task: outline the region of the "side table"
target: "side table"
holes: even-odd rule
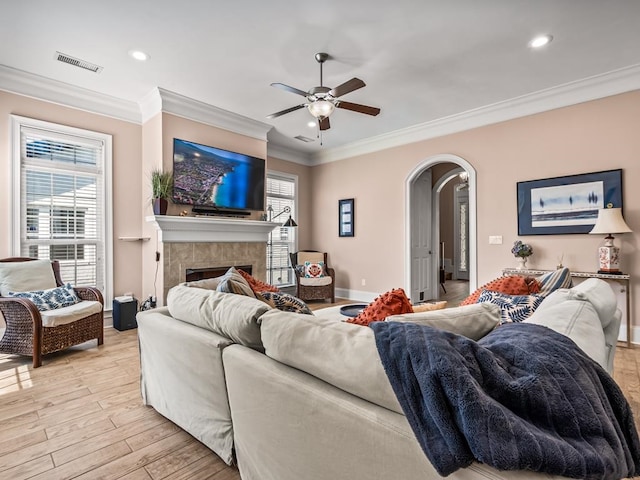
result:
[[[631,348],[631,310],[630,287],[630,275],[626,274],[602,274],[594,272],[576,272],[570,271],[571,277],[583,279],[590,278],[596,278],[608,281],[613,281],[620,284],[620,293],[625,293],[626,339],[626,347]],[[530,275],[535,276],[544,274],[553,271],[551,270],[517,269],[515,268],[505,268],[501,271],[503,275]]]

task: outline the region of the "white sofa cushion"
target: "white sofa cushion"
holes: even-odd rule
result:
[[[299,281],[300,285],[309,286],[324,286],[332,284],[332,278],[329,276],[323,276],[321,277],[308,278],[306,277],[300,277]]]
[[[410,322],[429,326],[465,336],[474,340],[478,340],[483,337],[496,327],[500,323],[501,313],[500,306],[489,303],[479,303],[452,308],[416,313],[387,316],[387,321]]]
[[[579,285],[568,290],[564,289],[557,290],[547,297],[533,314],[525,322],[543,325],[569,337],[588,355],[605,369],[609,370],[608,359],[609,346],[607,347],[605,336],[603,329],[603,323],[608,324],[615,315],[615,297],[609,285],[598,279],[590,279],[582,283],[590,282],[586,285]],[[611,301],[614,301],[614,310],[611,312]]]
[[[7,296],[9,291],[14,292],[24,292],[53,289],[57,286],[50,260],[31,260],[33,261],[15,262],[0,262],[0,295]]]
[[[207,329],[248,347],[262,350],[262,343],[258,321],[260,316],[271,309],[266,303],[251,297],[229,293],[225,293],[182,285],[177,285],[169,290],[167,297],[167,306],[171,315],[176,319]]]
[[[377,351],[373,332],[370,328],[326,318],[273,310],[261,316],[261,333],[266,355],[280,362],[308,373],[347,392],[401,414],[401,408],[386,376]]]
[[[40,311],[43,327],[54,327],[67,324],[72,323],[80,319],[100,312],[103,307],[101,303],[97,301],[92,301],[84,300],[69,306],[51,310]]]

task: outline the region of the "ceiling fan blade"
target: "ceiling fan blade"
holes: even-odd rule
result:
[[[328,130],[330,127],[329,117],[322,118],[324,119],[319,120],[319,127],[321,131],[326,130]]]
[[[306,97],[307,97],[308,93],[299,89],[280,83],[271,83],[271,86],[278,88],[285,91],[300,95]]]
[[[302,104],[295,106],[269,115],[265,118],[271,118],[269,119],[275,118],[300,109],[305,107],[305,104]]]
[[[345,109],[357,112],[374,116],[378,115],[381,111],[380,108],[357,104],[349,102],[339,101],[336,106],[339,108]]]
[[[346,82],[334,88],[328,92],[332,96],[336,98],[346,94],[363,87],[367,85],[362,80],[354,77]]]

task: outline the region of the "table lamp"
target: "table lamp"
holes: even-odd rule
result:
[[[599,267],[598,273],[603,274],[619,274],[623,273],[619,269],[619,258],[620,249],[613,244],[614,238],[612,234],[618,234],[632,232],[626,223],[622,215],[621,208],[603,208],[598,211],[598,216],[593,229],[588,233],[593,234],[606,234],[604,245],[599,247],[598,251]]]

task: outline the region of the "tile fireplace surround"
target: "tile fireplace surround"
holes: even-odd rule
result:
[[[162,293],[162,303],[164,305],[168,289],[186,280],[186,268],[207,268],[229,266],[252,265],[253,275],[264,280],[266,273],[266,248],[269,233],[280,223],[251,220],[213,217],[147,216],[146,221],[152,223],[158,230],[158,250],[162,255],[162,267],[159,271],[157,281],[157,291]]]

